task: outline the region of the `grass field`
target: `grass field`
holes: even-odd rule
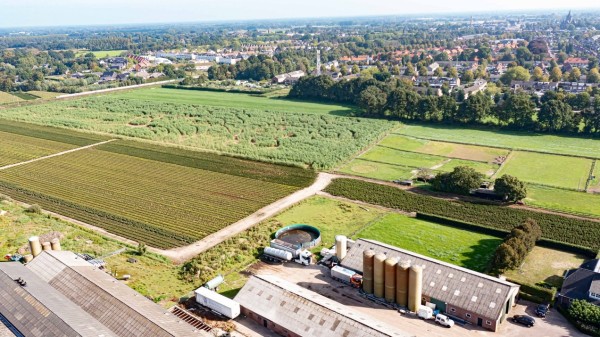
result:
[[[414,175],[415,168],[369,161],[358,158],[337,170],[338,172],[365,177],[368,178],[384,180],[409,179]]]
[[[0,167],[10,164],[12,164],[67,150],[75,147],[73,145],[57,142],[0,131]]]
[[[80,253],[86,253],[96,257],[101,257],[124,247],[128,248],[125,252],[105,259],[107,270],[116,272],[120,275],[129,274],[132,278],[126,283],[132,288],[166,307],[175,304],[172,300],[184,295],[194,287],[178,277],[179,268],[163,257],[148,253],[143,256],[136,255],[135,247],[129,247],[93,232],[51,217],[26,212],[23,208],[11,201],[0,201],[0,210],[6,210],[8,214],[0,218],[0,255],[13,254],[19,251],[23,254],[28,246],[28,238],[34,234],[43,237],[50,234],[60,235],[62,249]],[[139,262],[132,264],[127,262],[127,258],[135,258]]]
[[[23,101],[22,99],[16,96],[6,92],[0,91],[0,104],[11,103]]]
[[[334,167],[378,139],[380,135],[397,124],[388,121],[360,118],[335,116],[339,114],[346,115],[352,112],[343,106],[300,102],[241,94],[154,88],[66,101],[57,101],[44,104],[1,110],[0,117],[48,125],[94,131],[147,139],[168,143],[230,153],[257,160],[297,165],[307,165],[317,169]]]
[[[598,192],[600,193],[600,160],[596,160],[594,170],[592,174],[592,180],[590,181],[589,190],[593,191]]]
[[[583,189],[588,178],[593,160],[582,158],[572,157],[526,152],[514,151],[502,168],[497,174],[498,177],[505,174],[513,175],[524,181],[531,183],[573,189]]]
[[[28,91],[27,93],[38,97],[44,99],[50,99],[60,95],[64,93],[53,92],[41,91]]]
[[[397,214],[388,214],[380,220],[358,233],[355,237],[376,240],[405,249],[424,255],[481,272],[485,271],[492,256],[497,246],[502,242],[501,238],[462,230]]]
[[[108,50],[104,51],[91,51],[97,58],[114,57],[119,56],[123,53],[128,51],[126,50]],[[76,57],[81,57],[90,52],[89,50],[80,50],[76,52]]]
[[[444,126],[407,125],[395,133],[407,136],[442,141],[455,142],[494,147],[499,147],[518,150],[527,150],[558,154],[600,158],[600,140],[588,138],[568,137],[553,135],[520,132],[480,130],[456,127]]]
[[[565,271],[571,269],[579,267],[585,261],[585,257],[561,251],[540,247],[535,247],[528,255],[520,268],[506,272],[504,276],[523,284],[535,284],[541,282],[545,282],[555,287],[560,288],[563,281],[562,277]]]
[[[27,92],[15,92],[11,94],[23,100],[33,100],[41,98],[39,97]]]
[[[542,208],[594,217],[600,218],[600,194],[595,194],[585,193],[537,185],[528,185],[528,195],[525,201],[526,204]]]

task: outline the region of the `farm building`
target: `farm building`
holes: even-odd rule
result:
[[[246,316],[275,332],[281,335],[291,337],[315,337],[319,336],[338,337],[368,336],[373,337],[397,337],[410,335],[355,311],[339,303],[297,285],[293,284],[271,275],[253,275],[237,295],[234,300],[241,304],[241,312]]]
[[[600,306],[600,259],[594,259],[583,264],[577,269],[569,271],[565,276],[561,290],[557,295],[557,302],[567,307],[573,299],[585,300],[598,306]]]
[[[20,263],[0,263],[0,321],[17,336],[41,336],[45,337],[58,336],[163,336],[212,336],[208,332],[202,331],[186,323],[135,291],[70,251],[44,251],[25,266]]]
[[[354,270],[363,275],[363,287],[368,277],[363,272],[363,255],[365,251],[370,250],[379,254],[383,254],[383,261],[386,261],[385,268],[388,268],[388,261],[396,261],[398,271],[406,264],[422,268],[422,277],[420,281],[421,304],[431,303],[436,305],[436,308],[452,317],[495,331],[500,323],[502,323],[513,306],[519,290],[519,286],[501,279],[480,273],[421,255],[373,240],[358,239],[350,248],[341,263],[343,267]],[[374,283],[376,290],[378,284],[377,275],[375,275]],[[389,292],[385,289],[386,299]],[[400,288],[395,294],[401,294]],[[410,307],[410,293],[408,301]]]

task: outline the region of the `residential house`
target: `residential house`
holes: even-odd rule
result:
[[[589,64],[589,60],[584,59],[580,58],[568,58],[564,61],[563,66],[564,71],[569,71],[576,67],[579,68],[587,68],[588,64]]]
[[[113,71],[108,71],[101,74],[100,81],[104,82],[111,81],[115,81],[117,78],[117,73]]]
[[[595,259],[584,263],[577,269],[569,271],[565,274],[563,284],[557,296],[557,303],[568,307],[573,300],[585,300],[600,307],[600,259]]]
[[[285,84],[291,84],[299,80],[300,77],[306,76],[304,72],[300,70],[298,70],[293,72],[277,75],[272,78],[272,83]]]
[[[487,81],[479,79],[477,80],[476,80],[472,86],[467,87],[463,87],[464,94],[465,94],[464,98],[466,99],[470,96],[482,91],[487,87]]]

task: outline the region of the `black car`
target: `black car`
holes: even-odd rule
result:
[[[536,308],[535,312],[538,317],[546,317],[546,315],[549,310],[549,304],[539,304]]]
[[[530,327],[534,326],[535,322],[535,320],[533,317],[526,315],[514,315],[512,319],[513,322],[525,325],[525,326]]]

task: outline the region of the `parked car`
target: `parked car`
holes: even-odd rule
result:
[[[549,310],[549,304],[539,304],[536,308],[535,312],[538,317],[546,317],[546,315]]]
[[[513,315],[512,321],[516,323],[522,324],[528,327],[533,327],[535,323],[535,319],[533,317],[526,315],[515,315],[514,317]]]
[[[448,328],[450,328],[454,325],[454,321],[448,317],[442,314],[437,314],[435,318],[435,322],[439,324]]]

